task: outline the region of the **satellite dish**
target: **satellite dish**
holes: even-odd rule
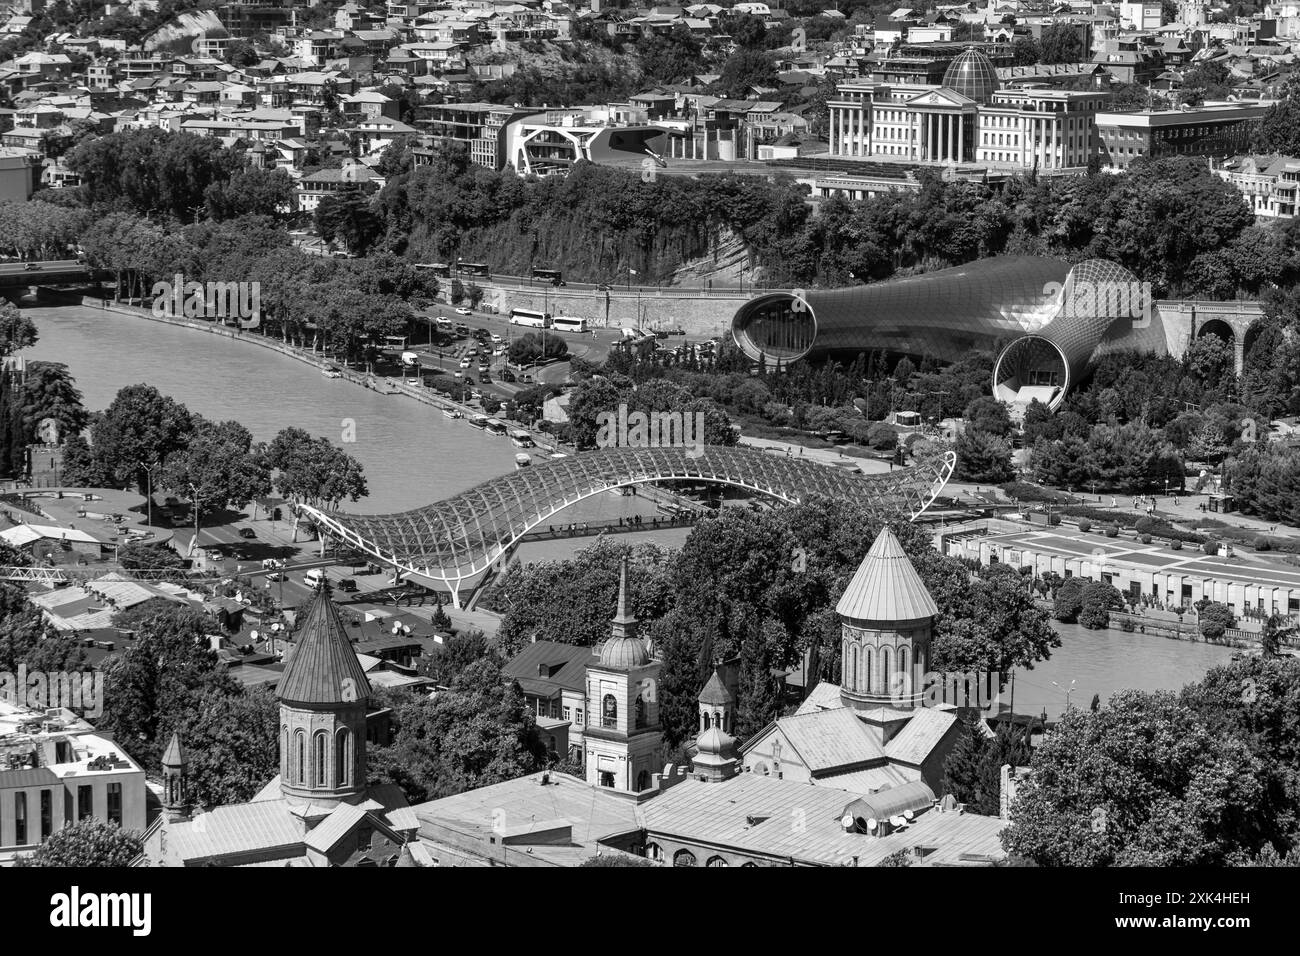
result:
[[[395,635],[401,633],[401,627],[400,623],[394,622],[392,629],[392,633]]]
[[[850,814],[846,814],[840,821],[843,828],[847,830],[852,830],[855,824],[854,817]]]
[[[250,633],[251,640],[256,641],[259,639],[259,632],[256,630],[252,630]]]
[[[271,632],[279,632],[281,629],[281,624],[277,623],[273,623],[271,626]]]
[[[892,826],[897,827],[902,826],[904,822],[903,817],[895,815],[897,816],[892,816],[889,820],[889,822]]]
[[[910,808],[904,812],[903,816],[906,820],[910,821],[914,819],[914,813]]]
[[[409,635],[411,632],[411,627],[408,625],[402,625],[401,631],[403,635]]]
[[[874,818],[870,818],[866,821],[867,829],[871,831],[875,831],[878,826],[878,821]]]

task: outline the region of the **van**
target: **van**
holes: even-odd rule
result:
[[[315,568],[307,571],[304,577],[304,583],[307,587],[315,589],[319,586],[326,576],[325,570],[321,568]]]

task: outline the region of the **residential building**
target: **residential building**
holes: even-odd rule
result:
[[[1100,158],[1102,166],[1113,171],[1124,171],[1137,159],[1183,155],[1198,156],[1232,156],[1247,150],[1251,139],[1270,103],[1225,103],[1185,109],[1126,112],[1099,112],[1095,119],[1100,146]]]
[[[1213,166],[1216,173],[1223,179],[1239,189],[1257,217],[1275,219],[1293,219],[1297,210],[1297,191],[1300,187],[1300,159],[1287,156],[1264,156],[1246,155],[1231,158]]]
[[[146,824],[146,783],[144,770],[113,740],[95,733],[93,727],[68,707],[31,707],[31,687],[14,688],[0,678],[0,790],[0,865],[11,863],[16,856],[30,852],[62,828],[89,819],[113,823],[127,830],[144,831]],[[24,704],[12,700],[15,689],[27,694]],[[84,689],[85,674],[70,674],[68,680],[82,683]]]

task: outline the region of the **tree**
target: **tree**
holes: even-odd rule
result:
[[[277,493],[299,505],[306,504],[314,507],[337,508],[343,500],[357,501],[369,494],[362,464],[325,438],[314,438],[302,429],[291,426],[279,431],[265,450],[264,464],[274,472],[273,484]],[[297,541],[297,526],[299,511],[294,508],[293,540]]]
[[[36,343],[38,336],[35,325],[31,319],[20,312],[16,306],[7,301],[0,301],[0,357],[8,356],[19,350],[32,346]]]
[[[1262,766],[1243,741],[1208,729],[1195,710],[1166,692],[1123,691],[1095,713],[1072,708],[1035,751],[1031,775],[1019,785],[1011,823],[1001,836],[1006,851],[1044,866],[1223,866],[1242,850],[1258,851],[1273,829],[1261,779]]]
[[[746,97],[754,86],[777,86],[777,73],[773,57],[765,51],[754,49],[741,49],[727,58],[714,88],[726,97]]]
[[[1084,50],[1079,28],[1071,24],[1056,24],[1043,30],[1040,45],[1039,61],[1046,64],[1080,63],[1084,58]]]
[[[110,733],[138,761],[153,773],[159,770],[162,749],[173,728],[179,726],[205,690],[214,689],[235,694],[240,688],[219,664],[216,654],[208,648],[206,619],[194,609],[155,598],[115,616],[114,626],[137,633],[123,654],[108,667],[105,676],[105,708],[97,728]]]
[[[129,866],[143,851],[143,844],[139,834],[123,830],[116,824],[91,818],[68,825],[54,832],[30,854],[20,856],[14,864],[19,867],[102,868],[121,868]]]
[[[490,785],[542,769],[545,752],[519,686],[503,679],[499,663],[490,657],[472,663],[460,674],[451,689],[432,698],[415,700],[402,704],[396,714],[397,733],[390,747],[372,749],[371,776],[379,781],[399,784],[412,804]]]
[[[279,701],[268,688],[232,689],[221,686],[208,686],[196,693],[170,729],[164,728],[160,737],[169,741],[172,729],[178,732],[188,755],[187,780],[191,802],[200,806],[225,805],[249,801],[279,771]]]
[[[276,169],[247,168],[236,173],[227,181],[211,183],[205,191],[204,198],[209,217],[217,221],[249,216],[280,216],[292,209],[295,196],[295,183],[284,170]]]
[[[469,665],[491,654],[491,650],[481,630],[470,629],[456,634],[450,637],[440,651],[420,667],[421,672],[436,681],[439,685],[448,686],[452,685]]]
[[[1032,65],[1040,61],[1041,55],[1039,43],[1031,36],[1027,35],[1016,38],[1012,45],[1013,63],[1017,66],[1023,66]]]
[[[755,735],[780,715],[781,699],[779,686],[772,663],[772,650],[786,645],[788,641],[781,623],[768,619],[752,629],[741,645],[740,654],[741,661],[734,735],[742,741]]]
[[[1109,611],[1122,609],[1123,603],[1119,591],[1107,582],[1090,582],[1083,587],[1080,600],[1080,609],[1077,615],[1078,623],[1085,628],[1094,629],[1103,629],[1109,625]]]
[[[1002,439],[977,429],[967,429],[958,437],[955,448],[957,459],[954,477],[959,480],[986,483],[996,483],[1011,480],[1015,474],[1010,462],[1010,447]]]
[[[131,542],[119,548],[118,559],[123,568],[130,570],[145,569],[181,569],[184,565],[184,559],[172,548],[166,545],[140,542]]]
[[[1065,580],[1056,590],[1054,598],[1053,616],[1056,620],[1067,623],[1073,623],[1083,608],[1083,586],[1078,578],[1071,577]]]
[[[106,487],[110,482],[110,478],[104,471],[102,464],[92,451],[89,445],[81,435],[73,434],[64,441],[59,478],[62,484],[67,487]]]
[[[509,360],[517,365],[530,365],[542,359],[562,359],[568,355],[568,344],[558,335],[545,336],[537,333],[526,333],[513,341],[508,350]]]
[[[337,238],[342,241],[348,251],[363,257],[383,232],[383,220],[372,209],[368,198],[354,185],[348,185],[321,200],[314,214],[315,226],[323,241],[330,242]]]
[[[254,448],[251,433],[237,421],[216,423],[197,418],[188,446],[166,457],[162,474],[162,485],[178,494],[187,495],[192,503],[196,547],[202,517],[232,505],[242,508],[255,498],[267,494],[271,489],[270,474],[262,448]]]
[[[91,434],[95,457],[105,476],[118,485],[135,483],[141,494],[146,491],[147,469],[166,460],[172,454],[186,447],[194,426],[192,416],[185,406],[159,393],[156,388],[144,384],[125,387],[119,391],[110,405],[91,425]]]
[[[1030,765],[1031,751],[1022,731],[1013,726],[1001,725],[992,740],[987,734],[977,714],[963,717],[961,735],[945,761],[943,791],[965,804],[968,811],[987,816],[999,816],[1001,808],[1001,769],[1006,763],[1014,767]]]
[[[976,429],[1000,438],[1005,438],[1012,430],[1011,418],[1006,404],[989,396],[982,396],[967,406],[964,415],[967,427]]]
[[[30,442],[37,439],[40,424],[48,419],[57,423],[60,439],[78,435],[87,425],[89,416],[82,402],[82,396],[67,366],[60,363],[34,361],[28,363],[23,381],[22,414],[25,435]]]
[[[1213,601],[1208,601],[1198,606],[1198,630],[1207,641],[1217,641],[1222,639],[1227,629],[1233,627],[1236,622],[1232,609],[1226,605]]]

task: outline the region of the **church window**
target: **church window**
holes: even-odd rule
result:
[[[706,867],[728,867],[729,863],[723,858],[719,856],[712,856],[706,863]]]
[[[315,736],[314,760],[315,770],[313,775],[316,787],[325,787],[327,782],[326,771],[327,759],[326,761],[327,747],[326,734],[322,732]]]
[[[615,728],[617,725],[618,709],[617,701],[614,695],[610,694],[606,694],[602,700],[602,720],[601,725],[605,728]]]
[[[638,696],[635,702],[635,727],[640,728],[645,727],[647,723],[647,709],[644,699]]]
[[[889,648],[883,646],[880,650],[880,662],[882,687],[888,691],[891,673],[891,669]]]
[[[688,850],[683,849],[674,854],[673,861],[673,866],[693,867],[697,865],[696,856]]]
[[[850,680],[846,681],[850,690],[855,690],[857,685],[858,663],[858,650],[855,645],[851,651],[850,659],[851,663],[849,673],[851,676]]]
[[[341,787],[349,785],[350,755],[350,732],[346,727],[338,731],[336,735],[335,779],[336,785]]]
[[[306,780],[305,769],[306,765],[305,752],[305,735],[302,730],[298,730],[295,735],[296,745],[295,749],[297,762],[296,769],[296,779],[299,784],[303,784]]]
[[[907,674],[908,670],[908,651],[906,647],[901,647],[898,652],[898,668],[900,673]]]
[[[645,854],[647,859],[654,861],[661,861],[663,858],[663,852],[661,847],[655,843],[650,843],[646,845],[646,850]]]

